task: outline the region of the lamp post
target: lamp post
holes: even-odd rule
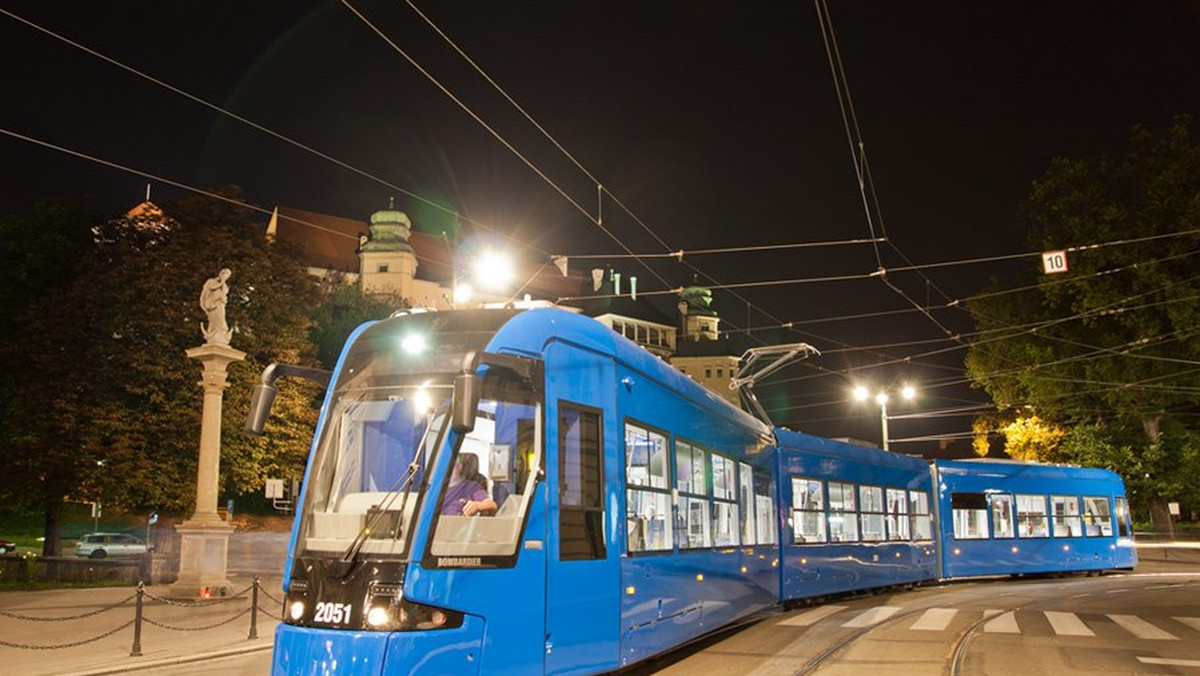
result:
[[[880,389],[873,398],[880,409],[880,418],[882,446],[883,450],[889,450],[887,405],[890,398],[888,392]],[[870,396],[870,390],[865,386],[860,385],[855,387],[853,394],[855,401],[865,402]],[[916,390],[912,386],[906,385],[899,390],[900,397],[907,401],[915,400]]]

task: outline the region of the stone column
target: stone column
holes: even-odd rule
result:
[[[202,379],[199,383],[204,392],[197,478],[195,511],[189,519],[175,526],[180,538],[180,569],[177,581],[171,585],[170,590],[173,596],[196,598],[206,589],[215,596],[231,591],[231,584],[227,578],[228,539],[233,529],[217,514],[223,393],[228,386],[227,371],[229,364],[244,360],[245,353],[224,345],[207,343],[187,351],[187,357],[201,361],[203,365]]]

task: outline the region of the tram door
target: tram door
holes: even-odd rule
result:
[[[605,445],[617,443],[615,420],[615,369],[612,361],[559,344],[550,347],[547,363],[556,367],[547,369],[547,458],[548,515],[545,673],[557,675],[608,670],[617,667],[619,622],[617,544],[611,539],[612,521],[605,514],[606,480],[615,477],[616,467],[606,467]]]

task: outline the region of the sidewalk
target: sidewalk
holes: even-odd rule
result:
[[[260,576],[257,619],[257,639],[248,638],[251,621],[252,576],[231,576],[234,595],[205,605],[177,605],[154,599],[167,596],[167,585],[147,586],[144,602],[140,641],[141,657],[130,656],[134,640],[135,587],[117,587],[0,593],[0,626],[0,663],[6,673],[43,675],[119,673],[248,652],[269,650],[281,608],[280,577]],[[41,621],[11,615],[48,619]],[[4,643],[38,648],[11,647]]]

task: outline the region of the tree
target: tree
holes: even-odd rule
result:
[[[364,294],[359,283],[347,284],[336,278],[326,281],[327,299],[311,314],[312,324],[309,335],[316,348],[319,362],[327,369],[333,368],[350,333],[364,322],[386,318],[398,308],[403,306],[402,298],[394,297],[376,297]]]
[[[57,514],[67,496],[135,509],[188,509],[194,494],[201,394],[196,384],[201,368],[183,352],[202,343],[199,326],[204,317],[196,302],[203,282],[225,266],[233,271],[227,315],[236,332],[232,344],[249,355],[244,363],[232,365],[224,412],[222,479],[227,492],[258,490],[267,474],[296,474],[303,465],[315,416],[313,388],[289,388],[279,396],[270,434],[258,441],[235,433],[244,416],[251,387],[269,361],[312,362],[315,356],[308,340],[309,312],[321,300],[318,285],[293,254],[266,241],[248,209],[212,198],[189,198],[166,207],[163,213],[146,212],[99,226],[75,276],[56,296],[36,301],[22,320],[23,332],[4,353],[9,366],[20,364],[14,408],[19,433],[2,462],[10,477],[30,488],[29,497],[47,513],[46,554],[58,553]],[[236,199],[236,190],[227,190],[226,197]]]
[[[967,303],[980,331],[965,358],[968,372],[975,384],[987,390],[1000,410],[1031,410],[1044,420],[1056,425],[1090,425],[1123,432],[1118,436],[1138,454],[1168,453],[1168,468],[1184,447],[1163,441],[1163,429],[1195,424],[1195,393],[1200,385],[1200,303],[1200,277],[1194,271],[1200,245],[1197,229],[1200,224],[1200,146],[1191,139],[1190,120],[1181,117],[1159,139],[1143,128],[1135,128],[1127,155],[1122,158],[1058,158],[1034,185],[1021,213],[1032,245],[1039,250],[1070,249],[1069,273],[1040,276],[1021,293],[1003,293],[998,286]],[[1178,488],[1173,478],[1155,472],[1141,488],[1158,530],[1172,531],[1165,504]],[[1139,469],[1134,462],[1115,468],[1128,478]],[[1136,444],[1125,434],[1131,429],[1142,429]],[[1082,454],[1080,443],[1063,443],[1065,449]]]

